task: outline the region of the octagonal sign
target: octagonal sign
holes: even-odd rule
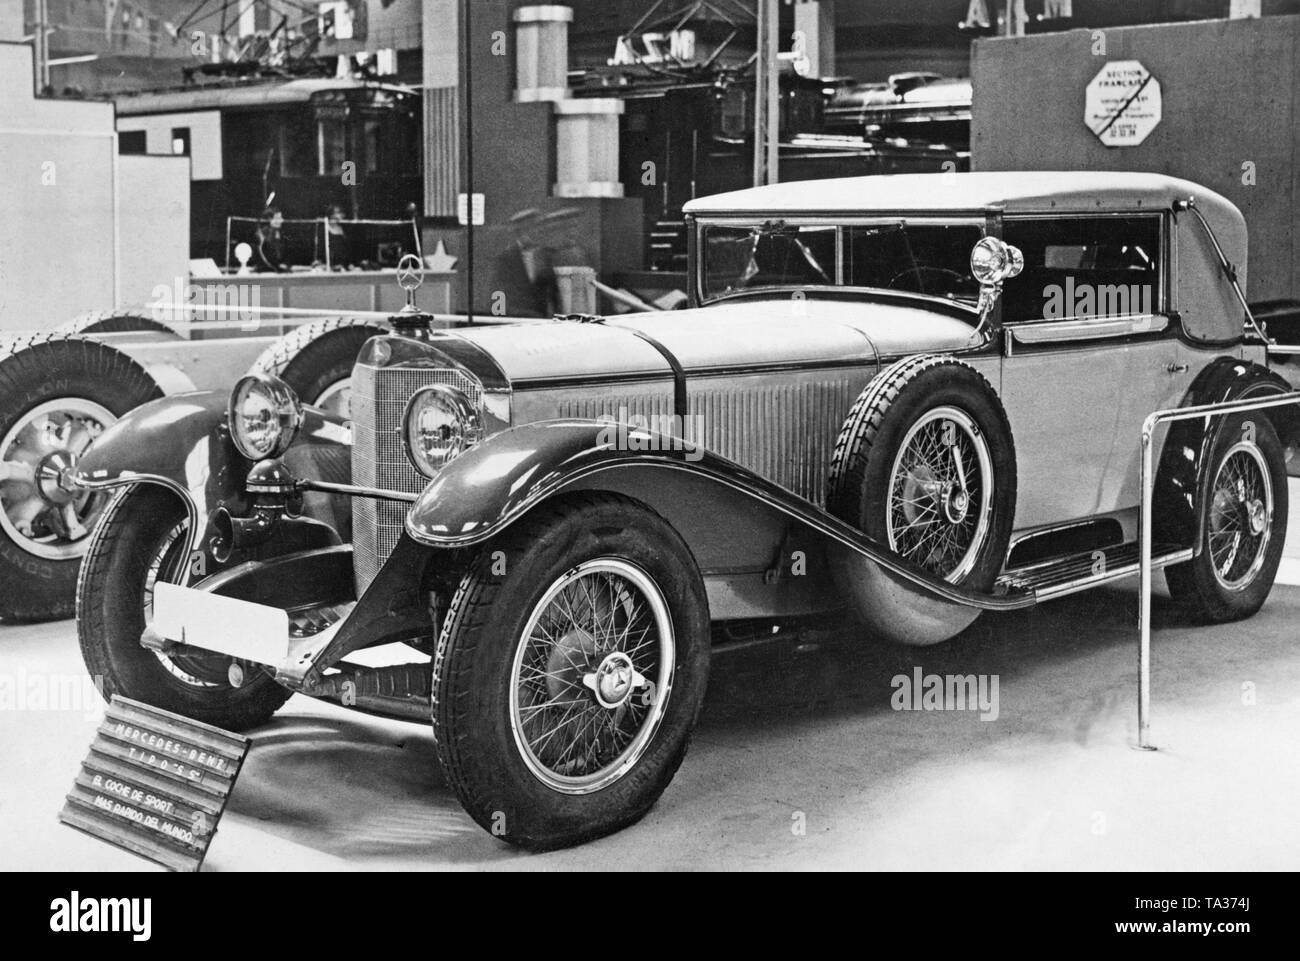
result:
[[[1109,147],[1134,147],[1144,142],[1162,119],[1162,92],[1160,83],[1138,60],[1108,62],[1088,85],[1086,92],[1086,107],[1085,122],[1103,144]]]

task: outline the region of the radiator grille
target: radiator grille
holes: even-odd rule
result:
[[[408,461],[402,437],[402,418],[410,398],[418,389],[435,384],[448,384],[464,392],[474,406],[481,407],[480,385],[458,370],[421,368],[379,368],[359,363],[354,369],[352,381],[353,448],[352,453],[352,482],[364,486],[414,493],[421,492],[428,482]],[[395,547],[401,535],[408,506],[403,503],[352,498],[354,566],[358,595],[367,588]]]

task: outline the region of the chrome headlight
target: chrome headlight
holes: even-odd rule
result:
[[[434,477],[441,468],[481,439],[482,429],[478,412],[468,397],[461,391],[449,385],[439,384],[423,388],[414,394],[405,411],[403,423],[403,435],[408,456],[413,465],[426,477]]]
[[[270,374],[259,373],[246,376],[237,383],[231,394],[228,412],[228,424],[233,442],[240,454],[253,461],[280,457],[289,449],[302,423],[302,407],[294,391],[280,379]]]

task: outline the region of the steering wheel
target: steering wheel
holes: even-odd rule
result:
[[[938,278],[951,279],[963,284],[970,280],[969,276],[950,269],[924,265],[905,269],[890,279],[887,285],[889,289],[896,289],[899,282],[908,277],[915,277],[918,283],[919,292],[926,293],[926,285],[922,277],[929,275],[934,275]]]

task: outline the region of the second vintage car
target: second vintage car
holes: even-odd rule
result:
[[[263,724],[293,692],[392,716],[431,722],[445,778],[475,821],[507,841],[542,849],[598,837],[637,821],[661,795],[681,763],[703,699],[715,643],[852,612],[864,637],[925,646],[956,636],[982,613],[1013,610],[1131,576],[1138,567],[1140,425],[1156,409],[1289,392],[1267,365],[1265,339],[1244,306],[1246,231],[1239,211],[1204,187],[1150,174],[1007,173],[884,177],[788,184],[707,198],[690,204],[692,309],[653,316],[581,317],[519,327],[434,331],[413,311],[364,345],[352,375],[352,421],[306,407],[273,375],[247,376],[228,395],[195,394],[156,400],[108,428],[77,468],[81,485],[113,491],[82,571],[77,614],[86,667],[116,693],[237,730]],[[1210,623],[1248,617],[1268,598],[1288,521],[1283,442],[1295,433],[1281,410],[1184,421],[1158,436],[1153,552],[1174,596]],[[396,643],[411,649],[406,663],[373,669],[348,658],[358,650]]]

